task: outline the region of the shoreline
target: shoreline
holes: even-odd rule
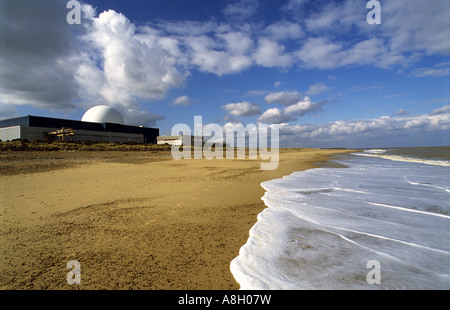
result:
[[[264,194],[261,182],[282,177],[291,173],[317,167],[315,163],[328,160],[332,155],[353,151],[341,149],[280,149],[280,161],[277,170],[260,171],[260,160],[172,160],[167,152],[112,153],[90,154],[80,159],[77,154],[56,157],[41,167],[45,153],[40,152],[41,159],[26,158],[23,162],[13,163],[5,157],[0,158],[3,172],[16,165],[20,166],[16,173],[2,173],[0,177],[1,203],[0,208],[1,236],[0,289],[133,289],[226,290],[240,289],[232,275],[229,266],[247,240],[250,228],[256,223],[258,214],[267,207],[261,199]],[[72,259],[81,263],[81,285],[69,285],[65,279],[68,272],[66,265]],[[35,167],[30,172],[26,167]]]
[[[263,183],[266,193],[264,200],[268,207],[259,215],[257,224],[252,228],[250,239],[242,250],[242,255],[232,262],[231,269],[244,290],[273,290],[385,289],[448,289],[449,263],[448,228],[450,212],[448,182],[449,168],[447,159],[431,156],[425,160],[418,151],[415,158],[407,156],[393,159],[387,158],[377,151],[368,150],[361,154],[334,156],[336,160],[325,162],[327,167],[331,163],[339,163],[347,168],[343,169],[337,166],[320,169],[312,169]],[[371,262],[383,267],[384,273],[380,277],[380,268],[371,279],[363,268]],[[422,154],[429,155],[431,151],[423,147]],[[411,154],[410,150],[396,154]],[[440,159],[448,164],[444,167]]]

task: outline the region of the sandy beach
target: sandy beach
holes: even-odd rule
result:
[[[250,228],[255,224],[257,215],[266,207],[261,199],[264,193],[261,182],[315,167],[315,162],[326,160],[330,155],[349,151],[326,149],[290,149],[281,151],[279,165],[276,170],[261,171],[259,160],[174,160],[168,152],[1,152],[0,187],[0,289],[7,289],[183,289],[189,290],[206,289],[240,289],[229,269],[230,261],[238,255],[240,247],[245,244]],[[65,266],[72,259],[81,263],[81,284],[69,285],[66,279],[69,269]]]

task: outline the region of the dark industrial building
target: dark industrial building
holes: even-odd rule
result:
[[[0,121],[0,139],[3,141],[18,139],[31,141],[35,139],[42,140],[57,137],[57,133],[63,130],[71,133],[67,140],[72,141],[116,142],[130,142],[156,144],[159,133],[159,129],[140,126],[132,126],[115,123],[103,122],[93,122],[70,120],[54,118],[34,116],[27,116]]]

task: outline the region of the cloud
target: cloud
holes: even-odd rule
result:
[[[436,77],[449,76],[450,74],[450,67],[445,67],[447,68],[420,68],[413,71],[415,72],[412,72],[413,76],[418,77]]]
[[[355,26],[360,27],[366,24],[365,18],[367,14],[365,3],[361,6],[361,1],[357,0],[348,0],[344,1],[328,1],[321,6],[321,10],[313,10],[305,19],[305,23],[306,27],[309,31],[314,33],[321,32],[321,33],[328,32],[338,33],[350,30]]]
[[[228,112],[231,116],[237,117],[242,116],[252,116],[257,115],[261,113],[261,111],[258,105],[245,101],[245,102],[234,103],[230,103],[222,106],[222,110],[223,109]]]
[[[213,74],[220,76],[239,73],[249,68],[253,65],[253,60],[251,56],[251,52],[253,47],[253,40],[250,34],[242,27],[234,27],[230,24],[220,23],[213,21],[184,21],[168,22],[164,21],[153,25],[153,28],[147,27],[153,32],[157,34],[155,36],[160,46],[165,45],[165,47],[176,60],[176,64],[188,70],[196,70]]]
[[[244,55],[248,52],[252,45],[252,40],[247,33],[240,31],[228,31],[230,32],[221,33],[216,36],[221,39],[225,42],[225,47],[231,54],[238,55]]]
[[[77,49],[71,38],[71,29],[64,18],[56,18],[60,16],[66,17],[67,11],[64,3],[47,0],[40,1],[34,0],[18,0],[2,2],[2,12],[0,22],[1,33],[0,56],[1,67],[0,72],[0,91],[1,103],[14,106],[31,105],[40,109],[49,109],[68,110],[76,107],[73,101],[77,96],[77,85],[73,75],[73,64],[70,57]]]
[[[263,96],[271,92],[268,90],[250,90],[248,91],[247,91],[245,95],[248,96]]]
[[[323,83],[317,83],[315,84],[310,86],[308,90],[306,92],[307,95],[314,95],[325,92],[331,89]]]
[[[421,101],[420,104],[437,104],[446,103],[450,103],[450,97],[446,97],[448,98],[437,98],[426,100]]]
[[[284,69],[296,66],[309,69],[331,69],[350,66],[372,66],[387,69],[409,65],[426,56],[435,55],[445,56],[450,54],[450,20],[447,0],[437,0],[429,3],[419,0],[406,0],[390,1],[382,4],[382,24],[372,28],[365,22],[366,8],[357,0],[335,1],[325,5],[304,6],[309,0],[290,0],[280,8],[281,20],[269,22],[250,18],[258,13],[259,2],[255,0],[243,0],[230,3],[224,9],[225,21],[210,20],[200,21],[171,21],[157,20],[137,25],[121,13],[111,10],[98,14],[92,5],[83,4],[83,25],[68,25],[65,19],[67,12],[64,2],[48,0],[15,0],[2,3],[3,12],[0,24],[2,31],[0,86],[1,104],[8,107],[8,114],[14,115],[14,107],[25,105],[56,111],[82,109],[101,103],[112,105],[125,114],[125,119],[140,121],[150,102],[164,99],[171,89],[183,86],[192,72],[199,71],[221,76],[240,73],[255,66]],[[290,101],[279,94],[278,103],[287,108],[267,111],[260,116],[269,119],[278,117],[277,121],[292,121],[301,109],[302,96]],[[425,68],[411,69],[413,77],[440,77],[449,75],[448,62]],[[305,94],[312,95],[325,91],[324,84],[311,85]],[[163,116],[149,116],[153,121]],[[352,41],[347,37],[351,30]]]
[[[355,64],[360,65],[371,65],[385,67],[385,64],[390,64],[394,61],[398,61],[402,58],[398,58],[386,57],[390,54],[384,44],[383,40],[376,38],[372,38],[356,43],[355,45],[340,53],[339,52],[340,62],[341,65],[351,65]]]
[[[257,0],[241,0],[234,3],[227,5],[222,11],[225,16],[230,19],[235,20],[243,20],[248,18],[257,12],[257,10],[259,6],[259,4]]]
[[[447,106],[444,106],[440,108],[438,108],[434,110],[429,114],[431,115],[437,115],[446,114],[450,114],[450,105],[445,105]]]
[[[385,147],[414,146],[440,144],[448,142],[448,131],[450,128],[450,106],[444,106],[428,114],[413,116],[399,116],[395,117],[383,116],[378,118],[365,120],[341,120],[324,124],[297,124],[293,125],[289,124],[280,124],[280,145],[319,147]]]
[[[0,78],[2,82],[0,87],[1,103],[10,106],[28,105],[36,108],[57,111],[83,109],[99,104],[108,104],[118,109],[129,123],[145,123],[144,116],[148,118],[149,124],[164,117],[143,111],[141,104],[163,99],[169,90],[183,85],[189,72],[182,72],[175,56],[177,45],[175,41],[151,32],[147,28],[142,31],[123,15],[112,10],[106,11],[97,16],[94,8],[86,4],[82,4],[83,16],[81,25],[69,25],[64,18],[68,13],[64,2],[47,0],[9,1],[3,5],[4,13],[1,20],[2,34]]]
[[[125,117],[124,116],[126,124],[143,125],[152,127],[156,126],[157,122],[157,121],[164,120],[167,118],[165,116],[153,113],[148,112],[150,111],[143,110],[139,107],[135,108],[131,107],[124,110],[122,109],[121,111]]]
[[[305,21],[306,27],[307,25],[308,30],[313,31],[323,30],[323,29],[331,27],[331,25],[336,25],[336,24],[339,20],[342,15],[340,11],[330,5],[328,5],[326,10],[320,12],[313,15],[314,16],[309,18]]]
[[[188,96],[184,95],[185,96],[180,96],[175,99],[172,104],[173,105],[178,106],[182,106],[187,107],[191,105],[191,100]]]
[[[390,1],[382,4],[382,21],[380,29],[389,39],[388,43],[391,50],[399,53],[412,52],[412,51],[424,53],[428,55],[433,54],[450,55],[450,42],[448,39],[450,36],[450,18],[447,0],[439,0],[430,2],[426,2],[418,0],[402,0],[400,1]]]
[[[103,71],[106,83],[102,91],[103,95],[110,101],[114,99],[109,95],[124,91],[129,97],[136,96],[146,100],[160,100],[170,88],[183,85],[185,76],[179,72],[175,66],[176,60],[165,50],[157,45],[149,45],[142,41],[136,34],[136,27],[122,14],[110,10],[100,14],[98,18],[94,18],[91,32],[86,35],[87,41],[95,45],[100,52],[103,63]]]
[[[313,103],[309,97],[304,97],[303,100],[302,100],[295,104],[289,106],[284,109],[284,113],[291,116],[302,116],[308,113],[319,111],[326,102],[326,101],[319,102],[319,103],[314,102]]]
[[[281,7],[281,10],[287,12],[292,13],[295,15],[296,15],[300,12],[302,12],[303,6],[310,0],[288,0],[286,4]]]
[[[16,106],[12,104],[2,103],[0,105],[0,120],[2,119],[6,119],[10,118],[19,117],[18,113],[17,112]]]
[[[290,67],[293,63],[293,58],[287,53],[285,53],[285,47],[272,40],[268,38],[263,37],[258,39],[258,46],[256,51],[253,56],[255,63],[261,66],[266,67],[277,67],[281,68],[286,67]]]
[[[292,105],[300,101],[303,97],[303,95],[296,91],[291,92],[287,92],[283,91],[281,92],[271,93],[265,96],[265,101],[268,103],[277,103],[286,106]]]
[[[382,4],[382,23],[376,27],[367,24],[362,16],[367,14],[366,7],[356,0],[348,0],[341,2],[331,2],[310,13],[303,20],[307,39],[303,43],[296,53],[302,66],[308,68],[330,69],[355,65],[369,65],[387,69],[396,66],[404,66],[409,63],[415,63],[421,56],[434,55],[450,55],[450,41],[446,38],[450,37],[450,18],[448,6],[445,0],[438,0],[428,4],[419,0],[409,0],[390,1]],[[416,72],[414,76],[441,76],[448,75],[448,70],[444,68],[435,68]],[[351,32],[357,41],[340,40],[346,32]],[[290,1],[291,5],[303,5],[305,1]]]
[[[410,114],[409,112],[404,109],[400,109],[398,110],[393,114],[398,116]]]
[[[206,21],[184,20],[180,20],[176,21],[162,21],[158,23],[154,24],[154,26],[162,31],[166,34],[170,34],[176,36],[199,36],[204,35],[215,32],[224,27],[224,25],[219,24],[214,21]]]
[[[308,15],[304,22],[304,28],[308,38],[298,50],[297,54],[302,66],[309,68],[329,69],[355,65],[369,65],[384,68],[392,68],[392,66],[401,66],[414,61],[425,55],[450,55],[450,41],[445,38],[450,37],[450,17],[446,0],[439,0],[428,3],[418,0],[406,0],[390,1],[382,4],[382,23],[376,27],[367,24],[363,18],[367,13],[366,7],[356,0],[347,0],[342,2],[331,2]],[[442,68],[420,71],[415,73],[416,76],[441,76],[448,75],[448,70]],[[351,32],[358,41],[348,41],[340,40],[342,33]]]
[[[277,124],[288,123],[288,122],[293,120],[294,119],[290,116],[286,114],[281,110],[278,108],[272,108],[265,111],[259,118],[258,116],[258,121],[259,123],[272,124]]]
[[[446,19],[445,0],[437,0],[428,6],[417,0],[413,0],[413,5],[406,0],[400,0],[383,4],[383,23],[374,27],[368,25],[365,18],[368,9],[357,0],[335,1],[318,6],[304,6],[309,0],[292,0],[280,8],[280,12],[297,13],[304,16],[297,20],[285,17],[280,20],[266,24],[251,17],[258,12],[259,4],[258,0],[241,0],[229,4],[222,10],[227,19],[223,23],[213,19],[202,21],[163,21],[153,22],[151,26],[138,27],[135,36],[148,45],[160,47],[172,56],[178,69],[197,70],[221,76],[240,73],[254,66],[285,69],[296,65],[310,69],[331,69],[349,66],[372,66],[388,69],[398,66],[405,66],[418,60],[423,55],[446,55],[450,53],[448,40],[450,25]],[[418,76],[441,76],[449,74],[446,68],[434,68],[430,71],[416,72]],[[353,33],[351,42],[346,37],[349,32]]]
[[[324,69],[339,67],[341,56],[338,54],[342,51],[343,47],[339,44],[331,42],[326,38],[322,37],[323,38],[308,38],[301,48],[297,53],[298,58],[302,62],[304,67],[311,68],[317,68]]]
[[[372,38],[355,43],[353,46],[347,47],[342,43],[336,42],[331,42],[327,37],[317,37],[315,38],[309,38],[297,52],[297,56],[303,67],[309,68],[330,69],[355,65],[372,65],[376,67],[387,68],[392,65],[397,64],[404,59],[403,56],[392,53],[388,50],[383,40],[376,38]]]
[[[289,93],[282,93],[276,93],[269,101],[273,99],[273,102],[279,102],[281,98],[286,105],[283,110],[276,108],[271,108],[266,111],[258,118],[258,122],[264,123],[275,124],[287,123],[295,120],[299,117],[303,116],[309,113],[320,111],[322,107],[327,101],[323,101],[318,103],[314,102],[307,96],[293,104],[294,96],[298,96],[299,94],[295,92]],[[288,101],[292,104],[287,105]]]
[[[278,41],[285,40],[293,39],[297,39],[303,36],[303,32],[301,27],[299,24],[288,21],[282,20],[271,24],[264,29],[263,34],[274,40]]]
[[[144,32],[138,32],[137,27],[122,14],[112,10],[108,10],[91,19],[91,24],[86,23],[86,33],[81,38],[86,46],[86,56],[81,62],[78,68],[77,80],[82,89],[86,91],[86,101],[90,101],[106,103],[119,109],[128,121],[134,123],[140,120],[144,114],[141,110],[139,101],[149,102],[163,99],[169,90],[183,85],[188,73],[178,71],[176,58],[169,52],[170,47],[175,48],[169,41],[157,37],[146,28]],[[161,119],[163,116],[155,116],[148,115],[150,122]],[[95,88],[88,86],[95,84]]]
[[[225,74],[237,73],[246,69],[252,65],[252,59],[248,56],[236,52],[244,48],[242,44],[238,46],[238,42],[233,40],[236,39],[229,34],[220,36],[227,43],[226,47],[222,46],[217,42],[207,36],[191,37],[187,39],[187,43],[190,55],[191,63],[199,68],[200,71],[212,73],[221,76]]]

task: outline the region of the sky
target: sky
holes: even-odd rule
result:
[[[379,0],[380,23],[367,23],[374,7],[366,0],[317,1],[309,0],[239,0],[235,1],[215,0],[80,0],[80,23],[68,24],[73,7],[65,0],[0,0],[0,119],[31,115],[73,119],[79,120],[87,109],[102,103],[113,107],[123,115],[126,124],[160,128],[160,134],[169,134],[175,124],[184,123],[194,129],[194,116],[202,116],[203,124],[215,123],[225,127],[240,124],[278,124],[280,129],[280,146],[285,147],[389,147],[450,145],[450,2],[446,0]]]

